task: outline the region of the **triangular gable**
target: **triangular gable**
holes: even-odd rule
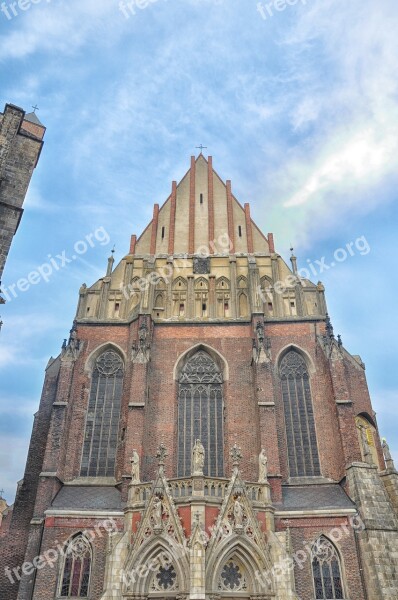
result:
[[[269,250],[268,240],[250,217],[246,214],[245,209],[231,192],[230,205],[228,209],[228,187],[215,170],[206,158],[201,154],[192,162],[191,166],[180,181],[175,187],[175,196],[171,194],[160,208],[156,204],[153,218],[137,240],[135,251],[137,255],[160,254],[169,254],[171,246],[174,254],[200,253],[204,246],[210,249],[210,253],[228,253],[229,249],[225,243],[225,237],[229,236],[235,243],[231,253],[242,254],[253,252],[268,254]],[[192,193],[194,207],[192,213],[191,208]],[[193,250],[189,243],[194,238]],[[193,223],[189,222],[194,213]],[[192,179],[193,169],[196,175]]]
[[[265,559],[267,566],[271,565],[271,559],[264,534],[261,530],[261,526],[248,495],[247,490],[238,470],[236,470],[233,474],[215,525],[212,529],[210,541],[207,549],[208,561],[212,553],[218,553],[218,548],[227,537],[231,539],[236,536],[246,537],[249,541],[257,547],[259,552]],[[235,514],[236,501],[240,503],[242,513],[241,518]]]

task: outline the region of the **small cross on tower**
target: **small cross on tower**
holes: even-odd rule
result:
[[[32,106],[34,114],[36,111],[37,110],[39,110],[39,107],[37,105],[37,104],[34,106]]]
[[[2,488],[0,491],[0,499],[3,499],[4,490]]]
[[[200,154],[204,153],[203,152],[203,149],[207,149],[207,147],[206,147],[201,144],[195,148],[200,149]]]

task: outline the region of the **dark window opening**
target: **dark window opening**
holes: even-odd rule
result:
[[[239,224],[238,229],[239,237],[242,237],[242,229],[240,225]]]
[[[123,361],[116,352],[107,350],[98,357],[93,372],[86,418],[85,431],[80,474],[84,477],[90,476],[115,477],[116,454],[122,393],[123,377]]]
[[[203,193],[201,193],[200,196],[200,204],[203,204]]]
[[[287,440],[289,472],[291,477],[310,476],[317,476],[321,475],[320,468],[316,432],[309,376],[305,361],[297,351],[292,350],[287,353],[281,361],[280,374],[285,418],[286,436]]]
[[[204,351],[199,351],[188,360],[181,372],[179,379],[178,412],[178,448],[177,477],[191,476],[191,465],[192,449],[196,439],[200,439],[205,449],[204,475],[216,477],[222,477],[224,472],[223,459],[224,436],[223,431],[223,405],[222,374],[213,359]]]
[[[161,238],[164,239],[165,235],[165,228],[163,225],[161,232]]]

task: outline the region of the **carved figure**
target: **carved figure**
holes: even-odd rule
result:
[[[133,448],[133,453],[131,458],[130,460],[131,464],[131,468],[132,482],[136,483],[140,482],[140,461],[139,456],[136,450],[134,449]]]
[[[373,464],[372,454],[371,451],[367,435],[366,427],[360,426],[362,445],[364,454],[365,462],[366,462],[371,465]]]
[[[264,449],[262,449],[259,455],[259,482],[267,482],[268,468],[267,469],[268,461],[268,460]]]
[[[193,474],[203,474],[204,463],[205,459],[205,451],[200,439],[197,439],[193,448],[192,454],[192,458]]]
[[[156,496],[154,500],[154,502],[152,512],[153,519],[155,528],[161,528],[162,526],[162,519],[163,507],[161,499],[157,496]]]
[[[243,519],[244,515],[243,508],[239,500],[239,498],[237,498],[234,503],[233,513],[234,515],[234,523],[235,527],[242,527],[243,525]]]

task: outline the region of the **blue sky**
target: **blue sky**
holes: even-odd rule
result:
[[[396,242],[398,165],[398,8],[394,0],[301,0],[278,11],[273,3],[263,19],[253,0],[156,0],[125,17],[117,0],[42,0],[8,19],[6,11],[0,12],[0,107],[9,101],[30,111],[35,102],[40,108],[38,115],[47,128],[43,152],[28,193],[22,223],[14,241],[3,278],[5,289],[62,251],[71,257],[75,243],[102,227],[109,235],[109,244],[98,241],[81,256],[2,307],[3,329],[0,336],[0,486],[12,502],[17,480],[22,477],[34,412],[38,406],[47,358],[57,355],[73,321],[80,284],[93,282],[105,273],[107,256],[115,243],[117,261],[128,251],[130,234],[141,232],[151,218],[153,203],[166,200],[172,180],[183,177],[196,146],[203,143],[214,158],[214,166],[223,179],[232,179],[234,193],[241,202],[251,202],[253,218],[265,232],[274,231],[278,251],[287,259],[292,242],[301,267],[324,257],[329,265],[335,251],[364,236],[371,250],[365,254],[357,250],[344,261],[312,278],[325,283],[331,320],[349,352],[360,354],[367,366],[368,381],[379,425],[398,460],[398,373],[394,363],[398,348],[395,301],[398,294]]]

